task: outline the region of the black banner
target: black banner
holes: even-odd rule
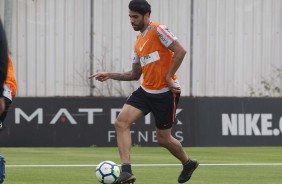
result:
[[[116,137],[113,124],[124,103],[127,98],[115,98],[68,97],[64,98],[15,98],[9,111],[6,121],[7,127],[4,131],[0,132],[0,147],[13,147],[17,146],[26,147],[53,147],[60,146],[64,147],[105,146],[116,146]],[[282,99],[278,98],[213,98],[201,97],[197,98],[181,97],[179,105],[177,109],[177,121],[173,129],[173,136],[179,140],[185,146],[282,146]],[[132,145],[149,146],[157,146],[157,143],[153,116],[150,114],[131,125]]]
[[[15,98],[6,121],[9,127],[0,133],[0,146],[41,146],[45,147],[62,146],[116,146],[116,137],[113,124],[126,99],[124,98]],[[153,146],[157,145],[154,122],[154,118],[149,114],[132,125],[131,133],[132,137],[132,144],[143,146]],[[189,125],[192,121],[189,120],[188,112],[184,112],[190,108],[184,109],[180,108],[177,109],[177,123],[174,127],[173,135],[185,145],[193,145],[191,129]],[[189,102],[184,103],[189,106]]]
[[[278,146],[282,146],[282,98],[199,98],[197,105],[197,129],[196,145],[205,146]]]

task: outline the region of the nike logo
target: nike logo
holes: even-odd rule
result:
[[[149,39],[143,43],[139,48],[140,53],[141,52],[146,44],[149,40]]]

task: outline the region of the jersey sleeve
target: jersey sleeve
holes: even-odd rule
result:
[[[131,57],[132,63],[139,63],[140,61],[140,59],[138,55],[135,50],[134,50]]]
[[[178,39],[177,38],[170,30],[169,32],[169,29],[164,25],[159,25],[157,29],[158,36],[161,42],[165,47],[169,47],[172,42]]]

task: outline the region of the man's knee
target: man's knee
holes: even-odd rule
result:
[[[118,130],[122,128],[122,122],[116,119],[115,123],[114,124],[115,129]]]
[[[128,122],[122,120],[118,118],[117,118],[115,122],[114,126],[117,131],[120,130],[124,130],[129,128],[130,127],[130,123],[126,123]]]
[[[157,140],[159,145],[166,148],[169,147],[170,144],[172,143],[170,138],[168,137],[158,137]]]

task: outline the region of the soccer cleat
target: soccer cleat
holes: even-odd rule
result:
[[[184,166],[182,171],[178,178],[178,183],[181,184],[187,182],[191,177],[193,173],[198,166],[199,165],[198,161],[194,160],[189,160],[187,164]]]
[[[135,176],[133,174],[126,172],[121,172],[121,173],[118,179],[115,184],[133,184],[136,180]]]

